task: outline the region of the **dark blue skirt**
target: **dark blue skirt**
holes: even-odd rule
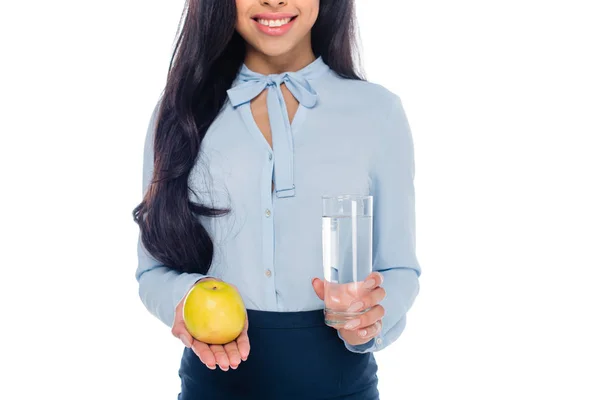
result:
[[[248,310],[249,325],[250,353],[248,359],[240,364],[236,370],[223,371],[218,368],[210,371],[189,348],[184,350],[179,373],[181,380],[181,391],[178,400],[317,400],[379,400],[377,366],[373,353],[359,354],[348,351],[334,329],[325,325],[323,310],[300,312],[271,312]]]

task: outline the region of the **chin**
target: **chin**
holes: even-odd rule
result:
[[[259,52],[269,57],[277,57],[282,56],[291,52],[294,46],[283,46],[280,44],[270,44],[272,45],[267,45],[255,46],[255,49]]]

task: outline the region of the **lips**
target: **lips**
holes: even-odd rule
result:
[[[255,21],[264,26],[273,27],[280,27],[287,24],[291,22],[292,18],[283,18],[273,19],[257,18],[259,19],[255,19]]]
[[[264,19],[273,20],[287,18],[293,18],[297,17],[297,14],[289,13],[285,13],[279,12],[281,13],[259,13],[252,16],[252,19],[256,20],[260,19]]]
[[[259,30],[264,33],[271,36],[279,36],[288,32],[291,28],[297,16],[298,15],[287,13],[261,13],[251,17]]]

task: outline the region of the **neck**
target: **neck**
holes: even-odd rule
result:
[[[305,67],[315,60],[316,57],[309,43],[309,46],[298,46],[298,48],[282,55],[274,56],[270,56],[260,52],[253,48],[248,46],[244,63],[251,70],[264,75],[274,74],[278,74],[286,72],[295,72]]]

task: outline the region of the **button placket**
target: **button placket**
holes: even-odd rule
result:
[[[266,281],[264,286],[265,295],[273,308],[277,308],[277,300],[275,282],[274,276],[275,272],[274,267],[274,223],[273,212],[274,202],[272,186],[273,182],[273,154],[271,151],[268,155],[269,161],[265,160],[265,165],[263,179],[262,201],[263,239],[263,265],[261,273]]]

